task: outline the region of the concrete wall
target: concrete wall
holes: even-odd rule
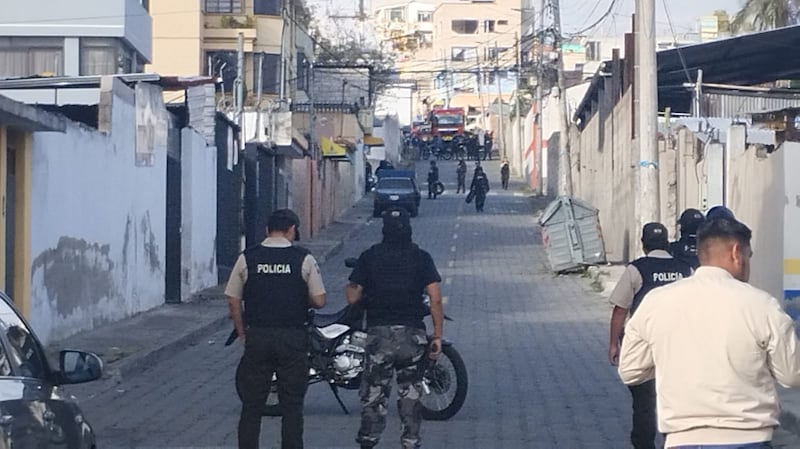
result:
[[[109,119],[102,124],[106,133],[70,122],[66,134],[36,133],[33,138],[33,154],[31,232],[32,275],[31,320],[41,338],[50,341],[158,306],[164,301],[166,144],[153,146],[153,165],[145,166],[136,164],[137,116],[134,91],[115,80],[112,87],[107,85],[100,115]],[[155,105],[161,101],[160,88],[146,93]],[[151,114],[165,115],[158,125],[166,127],[166,110],[151,110]]]
[[[194,293],[200,290],[217,284],[217,269],[215,243],[217,232],[217,216],[216,211],[217,189],[216,177],[217,163],[217,149],[213,146],[207,146],[204,136],[193,128],[184,128],[181,132],[181,180],[182,184],[181,247],[181,299],[185,300]]]

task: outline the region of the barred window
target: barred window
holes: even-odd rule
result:
[[[207,13],[242,13],[242,0],[205,0],[205,6],[204,11]]]

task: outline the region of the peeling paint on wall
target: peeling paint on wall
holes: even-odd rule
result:
[[[87,242],[86,240],[63,236],[59,240],[55,248],[48,249],[37,256],[33,263],[32,269],[34,276],[41,271],[44,286],[51,304],[60,315],[67,316],[77,309],[90,304],[95,304],[101,299],[116,296],[116,290],[112,275],[115,265],[110,256],[110,246]]]
[[[159,256],[158,246],[156,242],[156,238],[152,226],[150,218],[150,213],[148,210],[142,218],[140,228],[141,234],[145,235],[144,244],[144,251],[148,258],[148,262],[151,270],[155,272],[161,270],[161,264]]]

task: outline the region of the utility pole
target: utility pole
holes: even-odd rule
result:
[[[503,158],[506,159],[506,144],[504,120],[504,115],[505,111],[501,88],[499,68],[499,51],[498,42],[495,40],[495,80],[497,89],[499,108],[499,122],[500,142],[503,148]],[[487,156],[491,157],[491,153]]]
[[[236,89],[234,101],[235,109],[235,115],[237,119],[237,123],[240,129],[240,142],[244,144],[243,120],[244,100],[244,34],[239,31],[237,41],[237,77],[235,81],[235,87]]]
[[[450,107],[451,96],[450,93],[450,76],[447,59],[446,54],[443,56],[445,72],[445,80],[446,98],[446,102],[445,107],[448,108]]]
[[[482,86],[484,82],[484,70],[482,66],[478,66],[478,80],[477,85],[479,98],[481,105],[481,129],[485,134],[486,128],[486,111],[484,99],[483,94]]]
[[[564,196],[572,196],[571,162],[569,140],[569,111],[567,99],[566,85],[564,73],[564,62],[561,29],[561,21],[559,0],[552,0],[552,4],[554,20],[555,45],[558,56],[558,79],[560,120],[559,133],[559,195]]]
[[[639,65],[637,84],[639,88],[638,140],[640,156],[639,167],[639,222],[641,228],[646,222],[661,221],[660,212],[660,205],[658,151],[658,104],[656,60],[655,19],[655,0],[636,0],[636,16],[637,23],[636,57]]]
[[[522,134],[522,124],[523,120],[521,114],[520,102],[521,100],[520,82],[522,74],[522,68],[520,50],[520,42],[518,33],[515,33],[515,53],[517,70],[516,79],[516,97],[514,103],[516,119],[514,123],[514,129],[516,138],[518,141],[518,148],[520,152],[520,156],[519,161],[524,160],[524,152],[525,147],[524,142],[524,138]],[[520,165],[520,170],[523,170],[524,164]]]
[[[537,33],[536,41],[537,47],[536,51],[537,55],[537,75],[536,98],[536,114],[535,118],[536,122],[535,136],[536,166],[536,173],[537,191],[539,195],[544,195],[545,189],[543,178],[543,165],[544,161],[543,148],[543,133],[542,124],[543,120],[542,109],[543,104],[544,52],[543,48],[544,42],[543,36],[545,27],[544,23],[545,0],[540,0],[540,5],[539,9],[540,21]]]

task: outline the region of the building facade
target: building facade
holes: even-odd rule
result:
[[[56,2],[45,0],[30,0],[23,2],[11,0],[0,0],[0,64],[0,78],[37,76],[53,76],[104,75],[142,72],[146,63],[150,62],[152,56],[151,39],[151,21],[146,0],[87,0],[79,2]]]
[[[253,105],[259,88],[267,97],[292,98],[297,91],[305,91],[308,81],[307,70],[313,51],[311,40],[301,25],[307,12],[296,2],[291,2],[293,7],[284,8],[284,1],[278,0],[150,0],[153,19],[153,61],[148,67],[148,71],[172,75],[190,76],[203,74],[221,79],[224,96],[221,106],[231,106],[238,66],[237,46],[239,33],[244,37],[244,81],[248,105]]]

